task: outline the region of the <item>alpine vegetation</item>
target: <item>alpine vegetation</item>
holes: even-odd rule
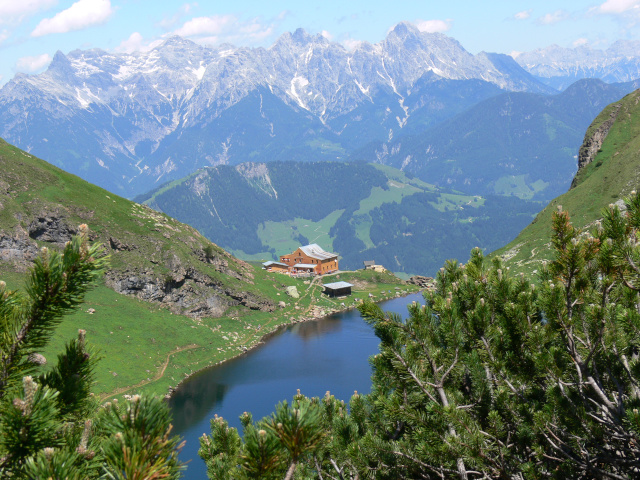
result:
[[[206,461],[210,478],[340,478],[344,479],[453,478],[464,480],[487,478],[601,478],[614,479],[637,478],[640,471],[640,413],[640,366],[639,357],[640,319],[640,247],[637,242],[640,225],[640,195],[633,193],[622,209],[613,204],[603,212],[603,221],[590,232],[573,227],[568,213],[559,208],[552,217],[554,257],[534,279],[511,274],[497,257],[490,264],[476,248],[467,264],[449,260],[437,275],[435,291],[425,294],[426,305],[410,304],[408,319],[384,312],[371,302],[359,308],[380,339],[380,353],[371,358],[374,374],[371,394],[355,394],[347,405],[328,394],[323,398],[308,398],[298,392],[290,405],[283,401],[272,415],[254,423],[248,413],[241,417],[244,428],[243,438],[221,418],[212,419],[212,433],[201,438],[200,456]]]
[[[81,304],[85,294],[108,266],[101,245],[88,243],[87,225],[81,225],[77,236],[67,243],[62,253],[43,248],[29,274],[24,293],[8,290],[4,282],[0,283],[0,472],[1,478],[110,479],[144,479],[179,478],[182,467],[176,455],[180,448],[180,438],[171,434],[170,414],[167,406],[156,397],[142,398],[136,395],[124,402],[114,401],[101,406],[91,391],[94,384],[94,370],[98,357],[86,344],[84,331],[80,330],[77,338],[69,341],[54,366],[43,373],[39,367],[45,360],[40,353],[64,315],[69,313]]]

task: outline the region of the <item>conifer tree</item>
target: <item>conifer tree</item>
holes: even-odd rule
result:
[[[322,405],[321,415],[309,417],[308,428],[327,432],[314,443],[299,442],[296,456],[266,429],[269,416],[253,425],[246,419],[244,442],[221,418],[215,419],[214,435],[202,438],[200,455],[210,464],[224,458],[225,471],[209,478],[247,478],[242,468],[250,458],[254,465],[273,465],[272,469],[252,470],[255,478],[291,478],[287,465],[297,464],[292,478],[389,479],[406,478],[497,479],[576,478],[631,479],[640,477],[640,413],[640,197],[634,193],[622,209],[613,205],[604,211],[602,222],[592,232],[576,229],[561,207],[552,217],[554,259],[542,268],[534,282],[522,275],[512,276],[497,257],[488,263],[479,249],[474,249],[466,266],[449,260],[437,274],[435,291],[425,293],[425,305],[410,304],[408,319],[385,312],[371,302],[359,308],[380,339],[380,353],[372,357],[373,383],[370,395],[355,395],[348,406],[328,396],[323,400],[296,395],[295,404]]]
[[[81,225],[78,235],[66,244],[62,253],[43,248],[28,276],[24,293],[8,291],[4,282],[0,282],[0,478],[96,479],[145,479],[178,478],[182,467],[176,456],[180,446],[179,438],[172,437],[168,407],[160,399],[135,397],[128,401],[100,406],[91,393],[97,356],[86,344],[84,331],[80,329],[77,340],[72,338],[49,371],[40,374],[35,360],[48,342],[52,333],[63,317],[80,305],[85,294],[107,267],[107,260],[100,245],[89,245],[87,225]]]

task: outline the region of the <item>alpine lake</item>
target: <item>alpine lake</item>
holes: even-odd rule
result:
[[[240,416],[244,411],[252,413],[254,421],[271,414],[281,400],[291,401],[297,390],[309,397],[322,397],[328,391],[337,398],[348,402],[356,389],[360,393],[369,393],[371,385],[371,369],[368,358],[378,352],[379,341],[370,325],[363,320],[358,310],[349,310],[315,320],[283,327],[265,340],[261,345],[240,356],[195,374],[178,387],[169,402],[173,416],[174,433],[183,437],[187,442],[180,454],[180,459],[189,463],[183,477],[188,480],[203,480],[207,479],[205,463],[198,457],[199,439],[204,433],[210,434],[210,420],[216,415],[221,416],[241,432]],[[383,310],[407,316],[407,305],[414,301],[425,303],[421,293],[416,293],[379,303]]]

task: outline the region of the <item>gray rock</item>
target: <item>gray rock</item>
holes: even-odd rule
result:
[[[63,244],[70,240],[72,236],[77,233],[77,229],[68,226],[63,219],[57,216],[49,215],[36,218],[31,223],[28,228],[29,237],[35,240],[59,244]]]
[[[297,290],[296,286],[290,286],[286,288],[286,293],[293,298],[299,298],[299,294]]]

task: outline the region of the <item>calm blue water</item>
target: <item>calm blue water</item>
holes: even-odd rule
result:
[[[203,480],[207,478],[204,462],[198,457],[199,437],[204,433],[210,434],[210,419],[216,414],[225,418],[231,425],[241,430],[239,416],[245,411],[251,412],[255,421],[270,414],[278,402],[291,399],[298,388],[307,396],[323,396],[327,390],[340,399],[348,401],[355,390],[367,394],[370,390],[371,369],[367,358],[377,352],[379,342],[371,327],[364,322],[356,309],[321,319],[284,328],[270,338],[261,346],[240,357],[203,371],[193,376],[176,391],[170,403],[174,419],[174,432],[184,437],[187,442],[180,456],[183,461],[190,461],[184,477],[189,480]],[[424,302],[420,293],[381,303],[382,309],[406,316],[408,304],[413,301]]]

